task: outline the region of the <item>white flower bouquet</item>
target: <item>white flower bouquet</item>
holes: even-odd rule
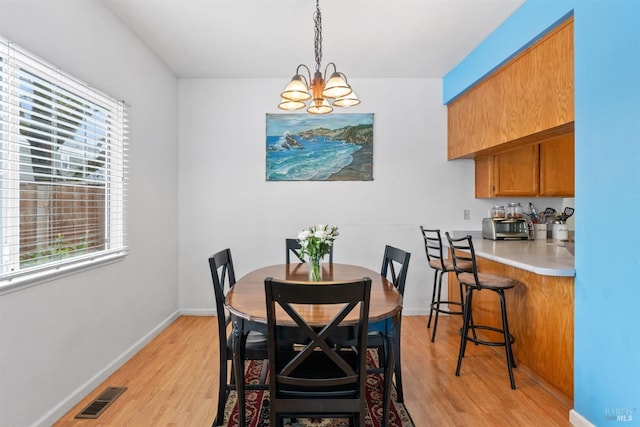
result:
[[[321,277],[320,260],[330,252],[334,240],[339,236],[338,227],[322,224],[315,225],[299,232],[297,239],[301,246],[301,256],[307,255],[310,265],[310,279],[313,281],[320,281]]]

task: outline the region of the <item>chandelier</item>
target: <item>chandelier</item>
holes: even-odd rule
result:
[[[319,6],[319,0],[316,0],[316,9],[314,13],[315,33],[314,41],[315,55],[315,72],[312,80],[310,69],[304,64],[299,65],[294,76],[281,94],[281,101],[277,108],[290,111],[301,109],[307,106],[306,101],[311,100],[306,111],[312,114],[327,114],[333,111],[333,107],[347,107],[358,105],[360,101],[347,82],[346,76],[337,70],[333,62],[328,63],[324,71],[324,77],[320,70],[322,57],[322,33],[321,12]],[[327,82],[326,76],[330,66],[333,67],[333,72]],[[306,76],[299,72],[304,68],[307,72]]]

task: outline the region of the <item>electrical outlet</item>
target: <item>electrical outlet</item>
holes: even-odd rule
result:
[[[466,209],[464,211],[464,220],[470,220],[470,210]]]

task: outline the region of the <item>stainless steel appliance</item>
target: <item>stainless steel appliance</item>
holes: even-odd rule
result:
[[[482,225],[482,237],[486,239],[495,240],[533,240],[534,236],[533,223],[531,219],[525,215],[520,218],[483,218]]]

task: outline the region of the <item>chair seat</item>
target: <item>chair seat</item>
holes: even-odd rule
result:
[[[247,337],[246,344],[247,347],[260,347],[266,349],[268,344],[268,337],[264,334],[260,332],[254,331],[250,331]]]
[[[268,343],[268,337],[262,333],[254,331],[250,331],[247,337],[244,349],[246,354],[246,358],[250,360],[261,359],[267,359]],[[232,355],[233,343],[233,337],[230,333],[227,339],[227,344],[229,359]]]
[[[453,272],[454,268],[452,259],[433,259],[429,261],[429,266],[434,269],[443,271],[448,272]],[[472,263],[467,261],[460,261],[459,264],[459,269],[467,271],[472,271]],[[441,269],[444,265],[444,270]]]
[[[481,286],[490,289],[509,289],[515,287],[515,281],[507,277],[486,273],[478,273],[477,275]],[[462,283],[469,286],[476,286],[476,282],[473,273],[462,272],[458,276],[458,280]]]
[[[367,336],[367,348],[376,348],[381,347],[385,345],[385,333],[383,327],[374,328],[370,327]],[[351,339],[339,341],[341,346],[347,348],[355,346],[356,342],[355,338],[351,338]]]

